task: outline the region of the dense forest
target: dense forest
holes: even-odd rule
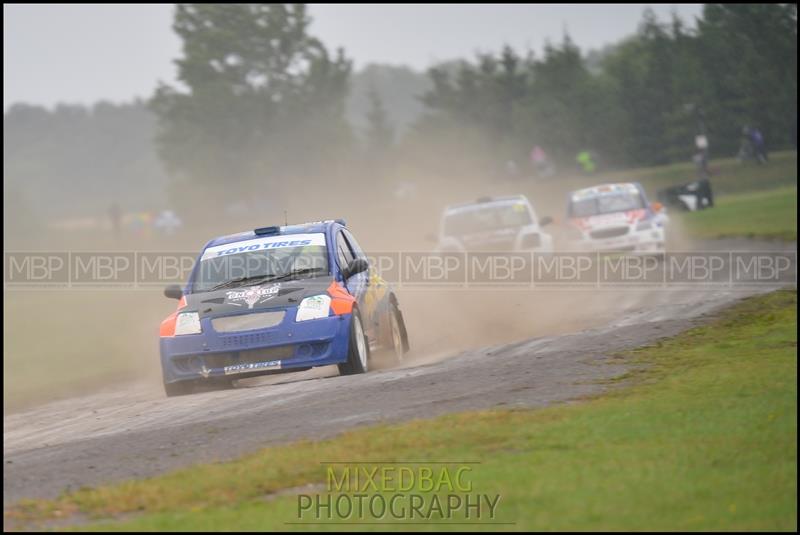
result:
[[[708,136],[712,158],[735,155],[745,125],[761,129],[771,150],[797,146],[797,5],[759,4],[707,4],[697,21],[659,20],[647,10],[636,34],[600,51],[581,51],[566,34],[558,43],[547,43],[542,54],[509,48],[435,66],[422,74],[403,66],[369,65],[355,72],[345,50],[330,51],[309,32],[310,17],[304,5],[180,4],[175,11],[174,28],[184,43],[183,56],[177,59],[178,77],[188,92],[161,85],[149,101],[118,105],[99,103],[91,107],[61,105],[51,110],[19,103],[4,113],[4,185],[6,222],[104,213],[112,202],[121,202],[127,211],[179,206],[190,189],[233,199],[264,183],[278,190],[293,176],[326,181],[358,169],[404,161],[444,176],[470,169],[491,169],[513,159],[525,171],[533,145],[541,146],[553,160],[569,169],[577,152],[591,150],[607,169],[690,160],[697,133]]]

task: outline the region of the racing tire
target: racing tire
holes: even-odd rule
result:
[[[391,306],[391,315],[390,319],[391,325],[391,333],[393,354],[397,363],[402,362],[404,355],[410,350],[409,345],[407,332],[402,313],[397,306],[396,302],[392,301]]]
[[[338,364],[338,368],[341,375],[351,375],[364,373],[368,370],[369,352],[369,345],[363,327],[360,315],[357,309],[353,308],[351,320],[347,359],[344,363]]]

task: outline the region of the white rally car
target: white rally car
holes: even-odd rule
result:
[[[634,252],[659,254],[665,252],[665,227],[668,221],[664,208],[660,203],[649,203],[642,187],[639,183],[617,183],[600,185],[575,191],[569,194],[565,234],[566,248],[571,251],[595,251]]]
[[[545,217],[539,220],[533,207],[524,195],[501,197],[483,197],[471,203],[449,206],[444,210],[441,220],[436,252],[462,252],[466,251],[487,252],[505,252],[529,250],[550,253],[553,249],[553,237],[540,228],[551,223],[553,218]]]

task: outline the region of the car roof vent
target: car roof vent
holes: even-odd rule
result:
[[[270,226],[268,227],[263,227],[254,229],[254,233],[259,236],[268,235],[274,235],[280,232],[280,226]]]

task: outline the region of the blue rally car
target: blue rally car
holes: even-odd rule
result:
[[[388,283],[380,278],[342,219],[280,227],[267,227],[215,239],[207,243],[198,259],[184,288],[174,285],[165,288],[165,296],[179,300],[177,310],[162,322],[160,328],[160,351],[165,391],[168,396],[187,394],[200,384],[223,388],[231,387],[236,379],[275,373],[306,370],[313,367],[336,364],[341,374],[365,373],[369,367],[371,349],[388,349],[398,361],[409,348],[408,337],[397,299]]]

